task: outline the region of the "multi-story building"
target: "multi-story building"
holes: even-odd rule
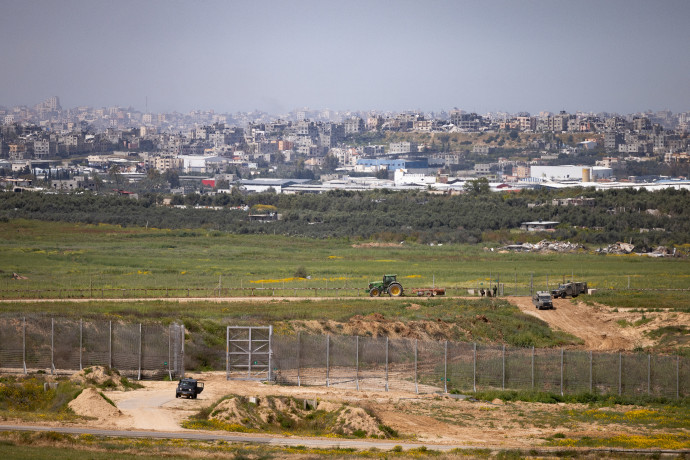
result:
[[[34,158],[39,159],[45,159],[54,156],[57,152],[57,143],[52,142],[48,139],[40,139],[33,142],[34,154]]]
[[[417,146],[414,142],[404,141],[406,142],[389,143],[389,154],[393,155],[398,154],[405,154],[417,151]]]
[[[474,154],[483,155],[488,155],[494,152],[495,148],[485,144],[475,144],[472,149],[472,153]]]
[[[26,145],[23,143],[9,143],[9,160],[22,160],[26,158],[27,152]]]
[[[528,165],[518,165],[514,167],[513,173],[517,178],[521,179],[525,178],[530,177],[530,166]]]
[[[172,156],[155,156],[145,163],[146,168],[152,168],[162,172],[170,170],[179,171],[183,170],[184,166],[184,159]]]
[[[519,116],[515,118],[520,131],[536,131],[536,118],[529,116]]]
[[[634,117],[632,122],[633,128],[633,130],[638,131],[645,131],[651,129],[652,126],[650,120],[646,117]]]
[[[613,132],[604,132],[604,146],[605,150],[610,151],[616,151],[621,143],[623,139],[623,137],[620,133],[611,131]]]
[[[364,131],[364,121],[358,117],[354,117],[349,119],[345,120],[344,125],[344,130],[346,135],[352,134],[356,134]]]

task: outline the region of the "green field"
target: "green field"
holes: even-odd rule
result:
[[[138,297],[167,296],[258,295],[352,296],[363,295],[367,283],[386,273],[396,273],[406,288],[436,286],[446,287],[451,295],[466,295],[468,290],[501,283],[505,295],[528,295],[531,289],[542,289],[571,278],[587,281],[591,288],[624,290],[631,294],[636,289],[690,289],[690,264],[685,258],[661,259],[638,256],[605,256],[582,252],[573,254],[506,253],[477,246],[404,244],[388,246],[346,239],[313,239],[258,235],[237,235],[200,229],[172,230],[14,220],[0,223],[0,297]],[[644,305],[642,301],[630,305],[645,308],[676,306],[690,298],[687,292],[674,292],[660,305]],[[11,279],[14,272],[27,279]],[[299,272],[307,273],[308,277],[298,277]]]

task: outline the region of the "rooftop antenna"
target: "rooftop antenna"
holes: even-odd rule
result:
[[[148,113],[148,96],[146,96],[145,99],[146,100],[145,105],[145,113]]]

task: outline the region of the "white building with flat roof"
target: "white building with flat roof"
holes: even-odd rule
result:
[[[530,177],[536,179],[559,181],[566,180],[582,180],[584,169],[590,170],[590,176],[591,180],[608,179],[613,176],[611,168],[595,166],[571,165],[545,166],[532,165],[530,169]]]

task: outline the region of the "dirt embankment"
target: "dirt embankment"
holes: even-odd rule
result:
[[[98,391],[93,388],[85,388],[78,397],[71,401],[68,405],[77,415],[94,418],[101,420],[110,420],[118,418],[122,415],[121,411],[116,407],[109,403]]]
[[[517,306],[523,312],[541,319],[555,329],[569,333],[580,338],[584,341],[583,349],[605,351],[631,350],[637,347],[653,347],[659,342],[646,334],[663,326],[676,325],[682,325],[690,327],[690,314],[679,312],[648,312],[643,314],[638,312],[622,311],[602,305],[588,305],[583,302],[569,299],[553,299],[554,308],[549,310],[537,310],[529,297],[508,297],[507,300]]]
[[[462,329],[461,325],[441,321],[427,320],[402,321],[394,319],[388,319],[378,312],[365,316],[355,315],[346,322],[341,322],[330,320],[294,320],[289,322],[289,327],[296,332],[302,332],[312,334],[328,334],[370,336],[374,337],[405,338],[424,340],[451,340]],[[419,309],[418,305],[412,304],[408,309]]]

